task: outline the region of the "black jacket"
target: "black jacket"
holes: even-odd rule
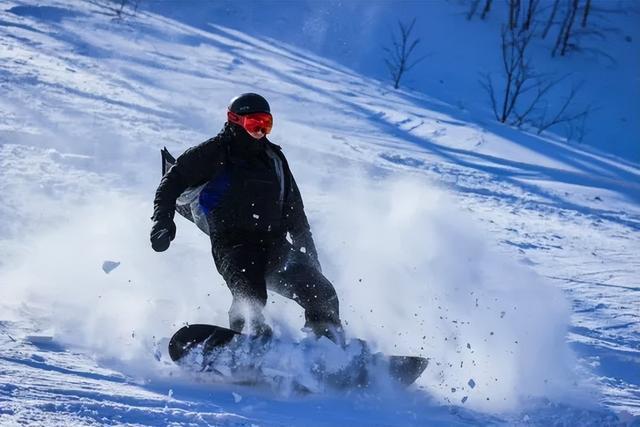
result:
[[[198,224],[196,216],[200,215],[206,219],[206,225],[198,225],[214,239],[224,239],[231,234],[270,233],[275,236],[289,233],[296,249],[304,248],[317,264],[317,254],[299,190],[280,147],[268,141],[266,137],[258,141],[249,136],[242,128],[228,122],[218,135],[185,151],[163,177],[155,195],[153,220],[164,217],[173,218],[177,205],[191,203],[188,213],[183,206],[178,206],[179,212]]]

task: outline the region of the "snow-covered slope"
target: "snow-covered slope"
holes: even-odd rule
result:
[[[489,423],[615,423],[640,413],[640,379],[638,375],[640,169],[637,165],[477,120],[469,111],[419,93],[390,91],[387,86],[313,54],[271,39],[252,36],[219,24],[198,28],[148,11],[115,23],[105,7],[88,2],[50,1],[46,6],[13,0],[3,3],[0,18],[0,195],[0,302],[2,309],[0,364],[0,423],[71,424],[127,423],[149,425],[180,423],[242,425],[318,425],[355,424],[402,425]],[[164,339],[182,324],[200,322],[225,324],[230,298],[210,259],[207,239],[186,222],[178,222],[178,236],[168,253],[156,254],[147,246],[151,200],[159,178],[159,148],[165,145],[176,154],[214,134],[223,124],[226,105],[231,96],[250,90],[264,94],[272,105],[276,123],[271,139],[284,147],[301,187],[326,274],[336,285],[350,336],[366,337],[377,350],[428,356],[432,362],[415,389],[403,392],[378,389],[346,396],[330,394],[304,398],[283,395],[283,390],[254,390],[207,383],[176,370],[162,354]],[[293,303],[274,296],[267,312],[278,333],[293,339],[300,338],[301,312]],[[102,268],[104,261],[121,262],[107,274]]]

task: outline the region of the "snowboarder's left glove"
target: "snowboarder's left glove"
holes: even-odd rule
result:
[[[176,230],[175,224],[170,215],[155,218],[150,235],[150,239],[152,247],[156,252],[163,252],[170,246],[170,242],[175,238]]]

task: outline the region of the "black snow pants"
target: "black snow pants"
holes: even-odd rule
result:
[[[305,310],[305,327],[309,328],[318,336],[327,336],[335,342],[342,341],[342,329],[339,314],[339,304],[337,295],[333,286],[305,253],[295,250],[283,234],[235,232],[211,236],[213,256],[217,269],[224,279],[232,294],[233,300],[229,313],[230,328],[239,331],[259,331],[264,323],[264,318],[262,312],[267,300],[267,289],[295,301]]]

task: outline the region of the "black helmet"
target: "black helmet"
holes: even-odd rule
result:
[[[244,93],[232,99],[229,105],[228,110],[236,114],[241,115],[256,113],[270,113],[270,106],[264,97],[254,93]]]

